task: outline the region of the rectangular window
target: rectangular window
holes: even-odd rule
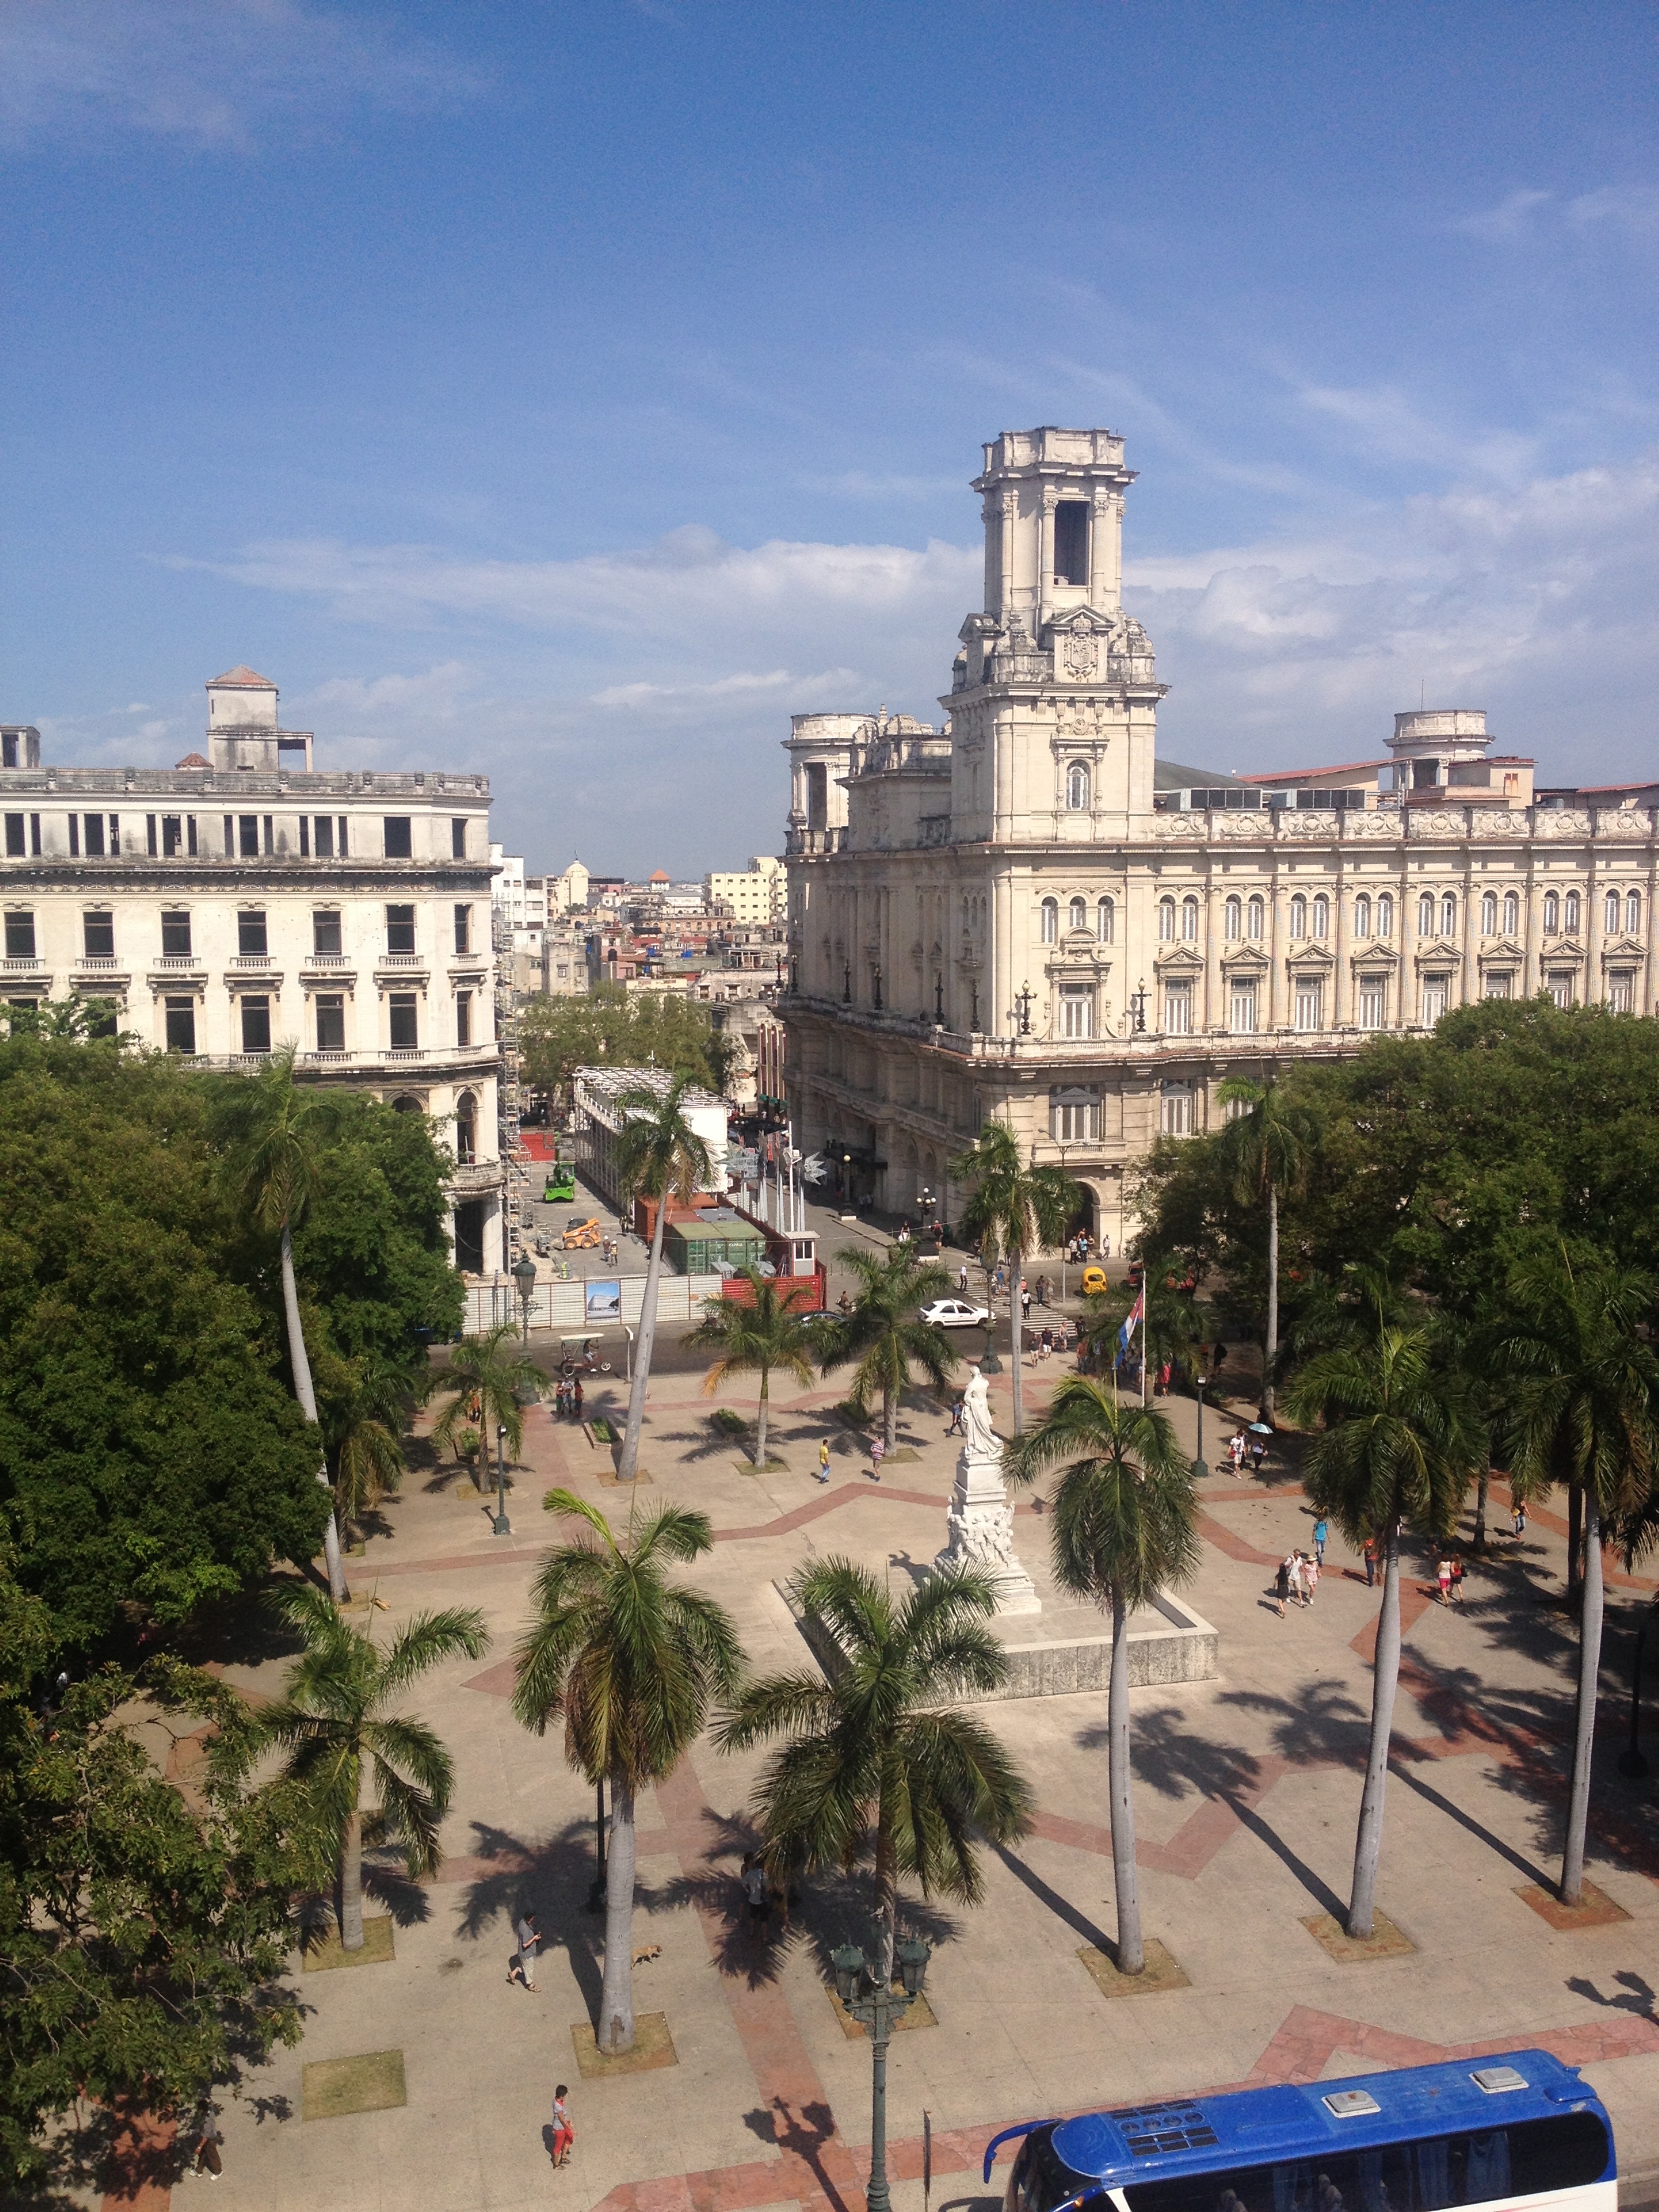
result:
[[[1054,562],[1055,580],[1067,584],[1086,586],[1088,580],[1089,506],[1084,501],[1060,501],[1055,507],[1054,531]]]
[[[1549,994],[1559,1007],[1566,1008],[1573,1006],[1575,978],[1571,970],[1559,970],[1550,972],[1547,981]]]
[[[1079,1091],[1051,1094],[1050,1133],[1053,1139],[1062,1144],[1084,1142],[1098,1139],[1100,1133],[1100,1105],[1097,1095]]]
[[[1189,1087],[1183,1085],[1168,1085],[1163,1091],[1160,1107],[1160,1127],[1162,1133],[1172,1135],[1185,1135],[1192,1133],[1194,1127],[1194,1094]]]
[[[111,856],[118,857],[121,852],[119,819],[118,815],[112,814],[108,817],[108,851]]]
[[[471,951],[470,937],[471,906],[457,904],[454,908],[454,950],[457,955],[468,955]]]
[[[190,857],[197,857],[198,854],[197,817],[191,816],[186,817],[187,853]]]
[[[266,996],[243,997],[240,1002],[241,1049],[246,1054],[261,1054],[269,1052],[270,1046],[270,1001]]]
[[[258,857],[259,850],[258,836],[258,817],[252,815],[238,817],[239,856],[244,858]]]
[[[180,854],[183,841],[183,824],[181,817],[162,817],[162,857],[175,858]]]
[[[1421,993],[1421,1020],[1424,1026],[1433,1027],[1446,1012],[1449,991],[1449,977],[1443,975],[1426,977],[1423,981]]]
[[[274,827],[274,817],[265,815],[262,817],[263,831],[263,854],[268,857],[275,853]]]
[[[115,954],[113,917],[111,912],[88,911],[83,916],[83,955],[89,959],[112,959]]]
[[[266,915],[263,910],[254,911],[244,910],[238,913],[238,950],[240,957],[264,958],[268,956]]]
[[[1164,996],[1164,1028],[1167,1034],[1177,1036],[1190,1035],[1192,1027],[1192,992],[1188,984],[1166,986]]]
[[[386,858],[412,858],[412,823],[410,817],[384,817],[384,854]]]
[[[5,849],[8,857],[26,857],[25,816],[21,812],[15,814],[9,813],[4,817]]]
[[[1294,1026],[1297,1031],[1318,1031],[1322,1026],[1322,984],[1317,981],[1297,980],[1295,986],[1294,1000]]]
[[[392,953],[413,953],[416,949],[415,926],[415,907],[411,904],[389,904],[386,908],[386,950]]]
[[[42,852],[41,817],[37,812],[30,815],[30,852],[33,856],[40,856]]]
[[[392,994],[389,1001],[389,1034],[391,1048],[395,1050],[410,1050],[418,1048],[417,1000],[415,994]]]
[[[348,817],[337,817],[337,857],[344,859],[349,856],[348,836]]]
[[[320,1052],[343,1052],[345,1048],[344,1036],[344,999],[343,994],[324,994],[318,997],[315,1002],[317,1050]]]
[[[464,991],[457,994],[455,1004],[456,1009],[456,1042],[458,1047],[470,1047],[471,1043],[472,995],[471,992]]]
[[[467,823],[465,817],[452,818],[452,858],[458,860],[465,860],[466,856],[466,840]]]
[[[235,857],[235,832],[234,817],[228,814],[222,817],[223,828],[223,850],[225,857]]]
[[[1486,980],[1486,995],[1488,999],[1507,1000],[1513,997],[1513,975],[1510,971],[1488,972]]]
[[[319,817],[314,821],[314,854],[318,859],[329,859],[334,857],[334,817]]]
[[[161,915],[161,953],[164,957],[189,957],[192,953],[191,915],[189,910],[164,910]]]
[[[319,955],[338,956],[342,951],[342,916],[337,910],[314,910],[313,915],[313,951]]]
[[[301,857],[310,857],[310,818],[301,815],[299,818],[299,848]]]
[[[68,823],[69,851],[71,857],[80,857],[79,817],[72,813],[67,817]]]
[[[1060,996],[1061,1036],[1067,1038],[1088,1038],[1093,1036],[1094,992],[1089,987],[1063,987]]]
[[[186,1055],[195,1055],[196,1050],[195,1000],[187,997],[168,997],[164,1002],[166,1048]]]
[[[158,852],[157,818],[155,815],[146,815],[146,851],[149,856],[155,857]]]
[[[1384,1027],[1386,1019],[1386,979],[1382,976],[1361,976],[1358,988],[1358,1026],[1364,1030],[1379,1030]]]
[[[105,823],[102,814],[89,813],[84,817],[84,849],[86,857],[105,857]]]
[[[1257,1028],[1257,995],[1254,982],[1239,982],[1233,983],[1231,993],[1230,1026],[1232,1033],[1246,1035],[1255,1034]]]
[[[1614,970],[1609,974],[1607,1003],[1611,1012],[1629,1013],[1634,1010],[1635,975],[1633,970]]]
[[[37,955],[33,911],[8,911],[4,919],[4,957],[9,960],[34,960]]]

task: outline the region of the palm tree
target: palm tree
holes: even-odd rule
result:
[[[283,1592],[277,1603],[305,1639],[306,1650],[290,1670],[281,1700],[253,1716],[245,1746],[249,1760],[270,1747],[283,1752],[283,1779],[299,1787],[337,1866],[337,1925],[343,1949],[359,1950],[363,1945],[362,1856],[364,1844],[398,1844],[411,1877],[429,1875],[441,1861],[439,1833],[453,1790],[453,1764],[441,1741],[425,1723],[386,1710],[412,1680],[449,1657],[481,1657],[490,1640],[478,1610],[455,1608],[416,1615],[399,1630],[386,1650],[344,1622],[315,1589],[301,1586]],[[362,1803],[367,1772],[372,1772],[379,1807],[366,1811]]]
[[[704,1317],[685,1340],[688,1346],[720,1352],[703,1383],[705,1395],[713,1395],[730,1376],[757,1371],[760,1383],[755,1465],[763,1470],[767,1464],[767,1435],[770,1372],[780,1369],[804,1385],[811,1383],[817,1344],[814,1318],[800,1313],[793,1299],[800,1286],[787,1278],[781,1288],[777,1279],[763,1277],[757,1267],[739,1270],[739,1279],[749,1285],[749,1298],[714,1297],[705,1302]]]
[[[837,1263],[857,1277],[860,1287],[851,1313],[830,1317],[819,1329],[820,1364],[825,1375],[854,1364],[854,1401],[862,1416],[878,1392],[881,1399],[885,1449],[895,1449],[900,1395],[909,1382],[914,1364],[937,1387],[942,1387],[957,1357],[943,1329],[920,1318],[919,1306],[945,1293],[951,1281],[947,1270],[937,1263],[919,1259],[909,1244],[894,1244],[881,1256],[865,1248],[848,1248],[837,1254]]]
[[[1371,1326],[1308,1359],[1286,1394],[1293,1419],[1324,1427],[1308,1455],[1304,1484],[1314,1507],[1334,1520],[1356,1547],[1375,1539],[1382,1547],[1384,1573],[1374,1658],[1373,1700],[1367,1765],[1358,1828],[1346,1933],[1361,1942],[1371,1936],[1401,1647],[1400,1534],[1404,1525],[1441,1542],[1449,1540],[1486,1449],[1486,1436],[1471,1388],[1427,1327],[1403,1322],[1376,1278]]]
[[[875,1900],[882,1979],[891,1979],[900,1875],[971,1905],[983,1895],[975,1834],[1000,1842],[1014,1840],[1027,1828],[1031,1793],[994,1735],[971,1713],[933,1708],[957,1694],[993,1695],[1007,1678],[1007,1657],[984,1623],[996,1610],[988,1579],[967,1571],[934,1575],[897,1601],[865,1566],[832,1557],[800,1571],[790,1584],[795,1601],[838,1647],[845,1661],[829,1682],[815,1669],[774,1676],[752,1684],[719,1720],[714,1740],[723,1750],[738,1751],[785,1736],[760,1778],[759,1805],[769,1866],[781,1875],[830,1866],[849,1873],[873,1832]]]
[[[1510,1382],[1508,1432],[1512,1470],[1522,1486],[1576,1483],[1583,1500],[1583,1558],[1579,1668],[1573,1761],[1559,1893],[1565,1905],[1581,1902],[1603,1621],[1602,1529],[1623,1522],[1637,1528],[1655,1493],[1656,1463],[1659,1462],[1659,1358],[1637,1329],[1653,1312],[1656,1290],[1653,1279],[1598,1254],[1576,1264],[1564,1246],[1545,1257],[1520,1264],[1509,1279],[1510,1313],[1494,1332],[1495,1365]]]
[[[1017,1137],[1006,1124],[994,1121],[986,1124],[975,1145],[950,1164],[951,1179],[972,1187],[958,1218],[989,1265],[1006,1256],[1009,1267],[1013,1430],[1017,1438],[1023,1430],[1022,1318],[1019,1288],[1025,1257],[1063,1241],[1081,1196],[1079,1187],[1058,1168],[1024,1164]]]
[[[564,1720],[566,1759],[593,1784],[609,1782],[613,1814],[606,1876],[605,1954],[597,2041],[603,2051],[625,2051],[633,2046],[632,1929],[635,1881],[635,1807],[638,1791],[666,1777],[701,1730],[713,1698],[733,1696],[742,1672],[742,1652],[728,1615],[714,1601],[665,1577],[667,1564],[694,1560],[713,1546],[708,1516],[667,1503],[635,1530],[633,1508],[626,1536],[619,1540],[602,1512],[568,1492],[556,1489],[543,1500],[548,1510],[584,1521],[587,1531],[550,1551],[533,1584],[538,1617],[517,1646],[514,1711],[520,1722],[541,1735],[553,1719]]]
[[[684,1073],[674,1078],[663,1095],[643,1085],[621,1093],[615,1103],[622,1120],[611,1155],[624,1203],[641,1196],[653,1202],[654,1216],[623,1443],[617,1466],[618,1480],[632,1482],[636,1472],[654,1336],[665,1228],[670,1197],[687,1205],[696,1190],[712,1181],[712,1165],[708,1148],[686,1120],[683,1104],[693,1079]]]
[[[490,1429],[505,1429],[507,1445],[515,1459],[522,1449],[524,1408],[519,1392],[539,1390],[541,1372],[522,1352],[519,1330],[511,1322],[501,1323],[477,1337],[464,1337],[451,1348],[446,1366],[425,1371],[416,1388],[422,1402],[447,1394],[448,1401],[434,1424],[430,1436],[437,1450],[447,1449],[465,1430],[477,1426],[481,1437],[481,1474],[489,1463]]]
[[[365,1358],[348,1364],[351,1380],[349,1393],[323,1425],[332,1462],[335,1494],[340,1519],[349,1530],[386,1495],[396,1492],[405,1463],[401,1437],[404,1413],[410,1393],[407,1376],[386,1361]]]
[[[1142,1272],[1146,1297],[1139,1326],[1140,1353],[1146,1374],[1155,1374],[1165,1360],[1172,1364],[1184,1358],[1200,1340],[1201,1328],[1194,1297],[1169,1281],[1170,1263],[1155,1259],[1146,1260]],[[1079,1336],[1094,1348],[1097,1365],[1103,1356],[1107,1374],[1115,1371],[1117,1340],[1126,1316],[1140,1297],[1138,1290],[1127,1286],[1117,1293],[1093,1297],[1085,1301],[1085,1316],[1079,1324]]]
[[[1047,1415],[1027,1437],[1013,1441],[1004,1456],[1010,1481],[1025,1484],[1056,1466],[1063,1469],[1053,1504],[1052,1559],[1055,1578],[1065,1589],[1110,1612],[1112,1638],[1108,1717],[1109,1802],[1117,1919],[1117,1969],[1127,1976],[1140,1973],[1146,1966],[1138,1896],[1129,1743],[1128,1622],[1133,1610],[1192,1578],[1199,1558],[1190,1457],[1180,1448],[1167,1415],[1132,1401],[1120,1404],[1109,1382],[1074,1376],[1060,1382]]]
[[[1273,1419],[1279,1327],[1279,1195],[1297,1195],[1305,1188],[1317,1139],[1317,1127],[1311,1109],[1288,1097],[1279,1081],[1260,1085],[1242,1077],[1224,1081],[1218,1096],[1224,1107],[1240,1109],[1221,1131],[1221,1150],[1240,1205],[1265,1198],[1267,1215],[1267,1299],[1261,1417],[1271,1425]]]
[[[319,1424],[317,1402],[301,1315],[293,1259],[292,1232],[304,1217],[321,1183],[319,1139],[326,1133],[332,1118],[332,1103],[318,1094],[303,1092],[295,1081],[295,1048],[290,1046],[275,1054],[232,1101],[232,1175],[261,1230],[279,1234],[281,1279],[288,1345],[295,1395],[307,1423]],[[319,1435],[318,1481],[331,1493],[324,1550],[331,1594],[337,1606],[348,1597],[325,1448]]]

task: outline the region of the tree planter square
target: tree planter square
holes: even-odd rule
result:
[[[407,2103],[403,2052],[398,2049],[305,2064],[303,2068],[301,2100],[303,2120],[309,2121],[403,2106]]]
[[[1115,1956],[1091,1944],[1079,1947],[1077,1955],[1102,1994],[1109,1997],[1132,1996],[1162,1993],[1191,1986],[1189,1978],[1159,1939],[1144,1938],[1145,1967],[1139,1974],[1126,1975],[1118,1970]]]
[[[1583,1882],[1580,1904],[1573,1906],[1565,1905],[1553,1891],[1534,1885],[1518,1886],[1516,1893],[1528,1907],[1555,1929],[1562,1931],[1626,1922],[1632,1916],[1589,1881]]]
[[[394,1924],[391,1916],[366,1917],[363,1923],[364,1944],[359,1950],[347,1951],[342,1948],[337,1930],[332,1929],[306,1948],[302,1954],[303,1971],[308,1973],[392,1961],[395,1958]]]
[[[1334,1960],[1341,1964],[1410,1955],[1418,1948],[1413,1941],[1381,1911],[1373,1910],[1373,1935],[1368,1939],[1358,1940],[1349,1936],[1341,1922],[1327,1913],[1304,1917],[1301,1923]]]
[[[635,2016],[635,2045],[630,2051],[615,2054],[601,2051],[597,2045],[594,2027],[587,2021],[572,2024],[570,2031],[579,2073],[583,2080],[599,2079],[675,2066],[678,2060],[665,2014],[637,2012]]]

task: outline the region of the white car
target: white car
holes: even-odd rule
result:
[[[938,1300],[921,1309],[921,1318],[931,1325],[945,1328],[967,1327],[983,1327],[991,1318],[988,1308],[957,1298],[945,1298]]]

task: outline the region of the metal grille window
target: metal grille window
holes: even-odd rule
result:
[[[1547,979],[1547,988],[1549,994],[1558,1007],[1567,1008],[1574,1005],[1575,991],[1575,979],[1572,970],[1550,971]]]
[[[1228,942],[1239,940],[1242,931],[1243,906],[1240,898],[1234,895],[1225,901],[1224,910],[1224,934]]]
[[[1394,933],[1394,899],[1389,893],[1380,894],[1376,902],[1376,933],[1379,938],[1391,938]]]
[[[1565,932],[1570,934],[1577,934],[1582,925],[1582,902],[1580,894],[1576,890],[1568,891],[1565,902],[1564,921]]]
[[[1513,975],[1510,970],[1489,972],[1486,979],[1485,996],[1492,1000],[1508,1000],[1513,996]]]
[[[246,958],[264,958],[268,957],[266,916],[264,910],[243,910],[238,913],[238,956]]]
[[[1354,933],[1357,939],[1368,938],[1371,933],[1372,908],[1370,896],[1362,894],[1356,899],[1354,915]]]
[[[1547,934],[1559,933],[1560,924],[1560,896],[1553,890],[1546,893],[1543,903],[1543,928]]]
[[[313,911],[313,951],[317,956],[339,957],[343,950],[342,930],[342,916],[337,910],[320,909]]]
[[[1060,1143],[1079,1143],[1097,1139],[1100,1135],[1101,1118],[1099,1093],[1081,1089],[1051,1092],[1050,1114],[1050,1133],[1053,1139]]]
[[[1060,995],[1061,1035],[1067,1038],[1088,1038],[1094,1034],[1094,994],[1091,987],[1063,987]]]
[[[1512,890],[1505,894],[1504,900],[1502,927],[1505,934],[1514,936],[1518,933],[1520,908],[1518,895]]]
[[[1265,902],[1261,896],[1253,896],[1249,902],[1248,914],[1248,935],[1251,940],[1259,942],[1263,939],[1265,921]]]
[[[113,915],[107,911],[88,911],[83,915],[83,949],[85,957],[90,959],[112,959],[115,954]]]
[[[1041,941],[1045,944],[1053,944],[1058,940],[1058,902],[1050,898],[1042,901],[1040,910],[1040,927]]]
[[[1115,936],[1115,902],[1110,896],[1103,896],[1097,901],[1096,914],[1096,932],[1097,941],[1103,943],[1114,942]]]
[[[1174,898],[1166,897],[1160,902],[1158,910],[1158,936],[1161,942],[1175,942],[1176,930],[1176,911]]]
[[[1627,932],[1632,934],[1639,934],[1642,922],[1642,901],[1640,893],[1632,890],[1626,895],[1625,926]]]

